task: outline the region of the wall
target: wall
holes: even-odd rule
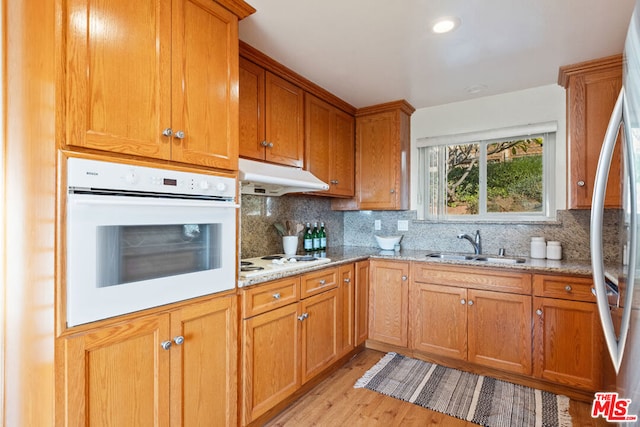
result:
[[[563,247],[563,259],[574,260],[590,260],[589,240],[590,210],[566,210],[558,212],[558,220],[550,223],[516,224],[460,222],[439,223],[420,220],[416,220],[416,211],[393,212],[389,211],[365,211],[345,213],[344,222],[345,235],[344,244],[348,246],[376,246],[374,235],[403,235],[402,247],[406,249],[463,252],[471,252],[472,248],[469,242],[456,238],[458,234],[474,234],[476,230],[480,230],[484,254],[497,254],[500,248],[504,248],[507,255],[528,257],[531,236],[542,236],[549,240],[559,240]],[[618,210],[608,210],[605,214],[605,222],[608,226],[604,233],[604,254],[606,262],[617,262],[621,255],[617,244],[618,232]],[[409,231],[397,231],[397,220],[409,220]],[[380,220],[383,228],[379,231],[374,231],[374,220]]]
[[[411,117],[411,137],[412,141],[411,160],[411,209],[418,209],[416,189],[418,172],[416,140],[421,138],[497,129],[526,124],[556,121],[558,125],[556,140],[555,162],[556,180],[556,209],[564,209],[566,205],[566,122],[565,89],[554,84],[530,89],[427,108],[418,109]]]
[[[268,254],[283,253],[282,241],[273,224],[277,222],[283,223],[287,220],[302,224],[318,222],[324,222],[327,235],[327,247],[342,245],[344,232],[343,213],[330,210],[330,198],[301,195],[297,193],[278,197],[269,197],[250,195],[242,195],[240,224],[241,230],[241,258],[249,258]],[[302,233],[300,233],[298,253],[303,253]]]
[[[412,210],[403,212],[385,211],[332,212],[327,198],[293,195],[279,197],[243,196],[241,213],[242,241],[242,258],[281,252],[281,240],[273,226],[273,222],[291,219],[301,222],[323,220],[328,224],[329,246],[342,245],[376,247],[374,234],[387,235],[403,234],[403,247],[407,249],[426,249],[469,252],[471,248],[468,242],[455,237],[461,233],[473,234],[480,229],[484,253],[497,253],[500,248],[505,248],[507,255],[528,256],[531,236],[543,236],[548,240],[558,240],[563,244],[563,259],[584,260],[589,258],[589,236],[590,210],[566,211],[566,146],[565,90],[554,84],[526,90],[417,110],[412,117],[412,188],[417,189],[416,140],[423,137],[469,132],[533,123],[556,121],[558,125],[556,140],[556,194],[557,220],[550,222],[506,224],[465,222],[441,223],[417,220],[416,191],[412,191]],[[605,232],[604,251],[606,261],[616,262],[620,256],[617,245],[618,227],[618,211],[607,211],[605,223],[610,224]],[[397,230],[397,220],[408,220],[410,230],[401,232]],[[382,223],[382,230],[374,231],[374,222],[378,218]]]

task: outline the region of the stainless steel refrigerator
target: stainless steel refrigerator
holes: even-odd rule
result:
[[[615,106],[604,140],[596,175],[591,216],[591,254],[594,280],[599,312],[609,354],[616,372],[616,395],[607,392],[601,396],[596,395],[596,400],[603,399],[592,408],[592,415],[600,415],[611,421],[626,425],[640,425],[640,336],[640,253],[639,243],[640,181],[640,0],[637,0],[628,31],[624,49],[623,72],[623,86]],[[603,258],[603,215],[604,197],[611,159],[618,133],[622,134],[621,142],[622,156],[624,160],[623,201],[620,236],[620,265],[604,267]],[[615,408],[610,402],[618,400],[618,404]]]

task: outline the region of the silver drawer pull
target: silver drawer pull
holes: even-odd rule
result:
[[[325,285],[326,284],[326,280],[322,279],[319,281],[320,286],[321,285]]]
[[[346,283],[350,283],[351,281],[351,279],[349,278],[345,278],[344,281]]]
[[[298,316],[298,320],[301,321],[303,321],[310,316],[309,315],[308,313],[303,313],[302,315]]]
[[[572,287],[570,285],[566,285],[564,289],[566,290],[564,291],[570,292],[572,291]]]
[[[281,294],[279,293],[275,293],[274,295],[273,293],[273,298],[277,300],[279,300],[281,298]]]

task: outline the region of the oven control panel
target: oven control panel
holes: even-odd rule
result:
[[[164,169],[77,158],[69,158],[67,165],[67,186],[71,189],[76,189],[141,192],[146,193],[173,194],[192,196],[212,196],[224,198],[235,198],[236,192],[236,180],[232,178],[206,174],[176,171]]]

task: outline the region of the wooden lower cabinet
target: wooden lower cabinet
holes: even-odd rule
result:
[[[268,412],[309,382],[354,348],[354,263],[323,269],[300,275],[253,286],[243,290],[242,351],[242,426],[261,421],[260,417],[268,417]]]
[[[410,306],[410,327],[412,334],[411,348],[428,353],[468,361],[476,364],[511,372],[530,374],[531,370],[531,300],[530,296],[413,282],[411,287]]]
[[[355,293],[356,283],[355,268],[354,264],[348,264],[339,268],[338,309],[338,357],[345,355],[355,348],[355,325],[356,321],[355,316]]]
[[[409,288],[408,284],[409,270],[409,262],[378,260],[370,260],[369,318],[369,338],[380,342],[404,347],[408,347],[408,302]]]
[[[370,265],[369,260],[356,262],[355,268],[354,311],[354,345],[358,346],[364,343],[368,337],[369,287],[369,277]]]
[[[534,288],[536,296],[533,301],[534,353],[534,375],[545,380],[591,391],[599,391],[603,385],[602,373],[607,369],[603,357],[607,358],[595,297],[591,293],[592,282],[590,278],[580,278],[563,276],[535,275],[534,280]]]
[[[410,305],[410,321],[412,333],[411,348],[427,353],[445,356],[462,360],[466,360],[467,352],[467,308],[466,304],[467,290],[463,288],[452,287],[413,282],[411,286]]]
[[[298,303],[294,303],[248,319],[243,320],[242,334],[243,352],[242,362],[243,386],[244,424],[249,423],[269,410],[300,387],[301,383],[300,364],[300,327],[298,318],[301,314]]]
[[[236,295],[193,304],[168,312],[145,316],[61,338],[57,349],[64,362],[62,388],[60,392],[65,395],[64,406],[58,416],[60,424],[101,426],[122,425],[172,425],[195,426],[210,423],[221,425],[233,425],[237,423],[237,395],[235,382],[228,379],[237,376],[237,336]],[[167,342],[172,344],[166,349],[161,345]],[[184,341],[180,345],[178,337],[183,337]]]
[[[468,334],[468,360],[473,363],[510,372],[527,375],[531,374],[532,337],[531,328],[531,296],[479,290],[469,289],[467,294]]]
[[[339,319],[338,310],[338,289],[334,289],[301,301],[303,319],[301,321],[301,349],[302,383],[304,384],[321,372],[338,358],[338,323]]]

